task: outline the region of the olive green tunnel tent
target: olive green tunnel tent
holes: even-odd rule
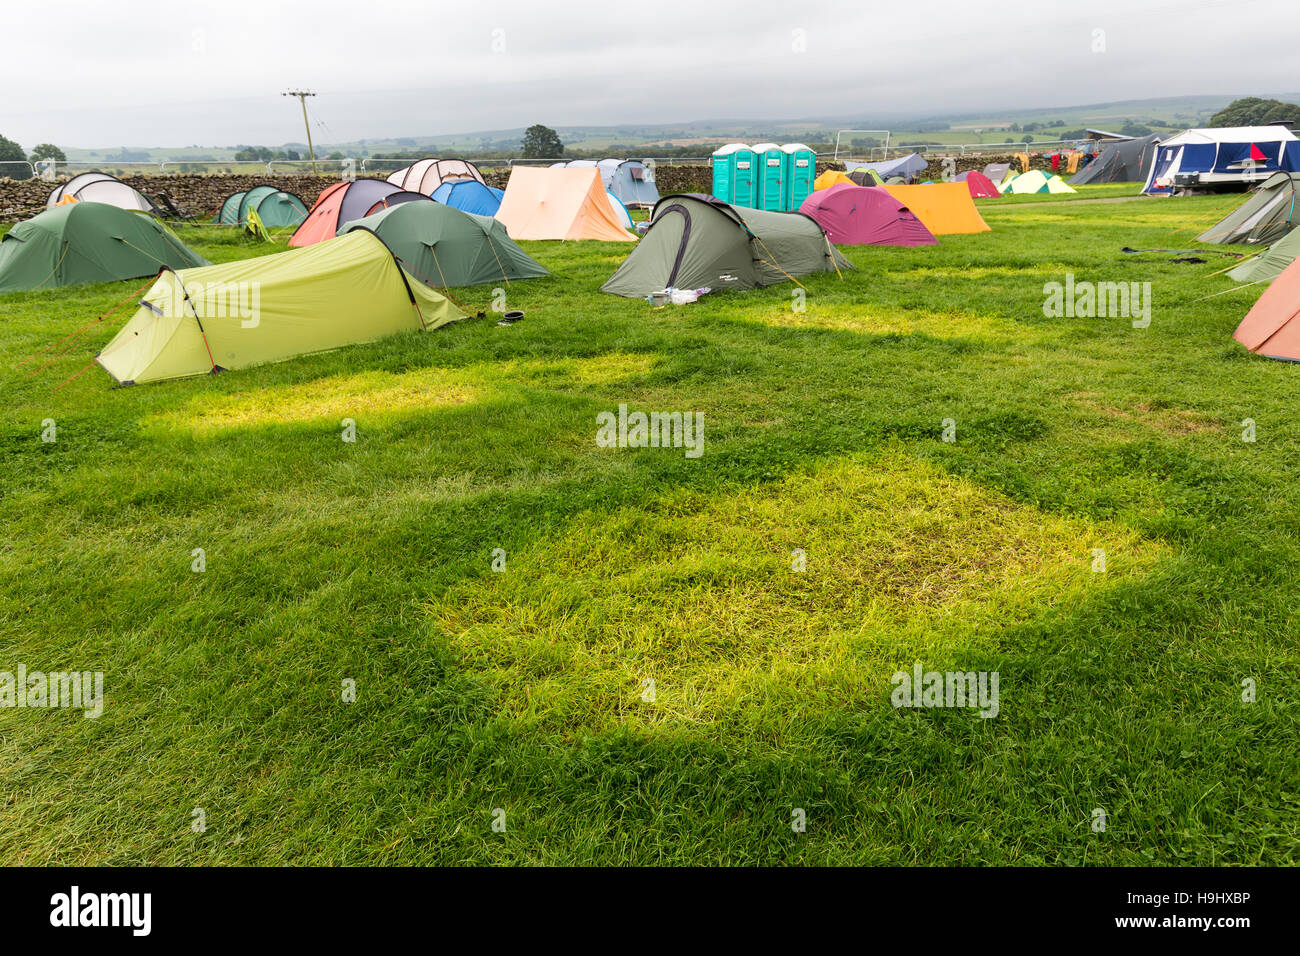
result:
[[[248,190],[233,193],[224,200],[219,210],[215,221],[222,225],[239,226],[248,224],[250,212],[254,212],[264,225],[269,228],[296,227],[304,221],[308,213],[308,207],[300,197],[271,185],[261,184]]]
[[[360,230],[337,238],[280,253],[206,267],[163,272],[141,300],[139,308],[95,359],[120,384],[145,383],[245,368],[375,340],[406,331],[432,330],[467,316],[442,295],[410,276],[380,239],[370,231]]]
[[[602,291],[638,299],[669,288],[749,289],[773,284],[811,273],[852,269],[851,264],[832,246],[821,226],[806,214],[738,208],[706,194],[687,194],[668,196],[655,205],[648,231],[617,271],[601,286]]]
[[[1300,173],[1278,171],[1258,185],[1244,202],[1224,218],[1197,237],[1197,241],[1218,244],[1271,244],[1289,234],[1300,222]]]
[[[464,286],[545,276],[550,274],[509,238],[505,225],[491,217],[472,214],[437,202],[411,202],[400,204],[346,224],[340,234],[360,229],[375,232],[408,271],[432,287]]]
[[[96,202],[80,201],[57,206],[15,226],[0,239],[0,293],[33,290],[144,277],[156,274],[163,268],[184,268],[209,265],[208,261],[184,245],[166,226],[146,214]]]
[[[1300,255],[1300,230],[1294,230],[1257,255],[1246,260],[1228,273],[1229,277],[1237,281],[1253,284],[1272,281],[1296,260]]]

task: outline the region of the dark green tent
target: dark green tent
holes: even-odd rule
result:
[[[302,198],[269,185],[258,185],[247,191],[233,193],[224,201],[215,219],[219,224],[235,226],[247,224],[249,211],[254,210],[267,228],[298,227],[308,216],[308,208]]]
[[[375,233],[407,270],[432,287],[463,286],[545,276],[548,272],[518,247],[509,237],[505,225],[494,218],[473,214],[435,202],[410,202],[397,205],[343,225],[340,235],[359,228]]]
[[[774,284],[809,273],[853,268],[832,246],[819,223],[803,213],[765,211],[733,206],[707,195],[686,194],[666,197],[654,206],[649,230],[613,276],[601,287],[604,292],[638,299],[670,287],[681,289],[747,289]]]
[[[95,202],[78,202],[55,207],[13,227],[0,241],[0,292],[22,291],[143,277],[158,273],[164,265],[176,269],[211,264],[184,245],[173,233],[149,215]]]

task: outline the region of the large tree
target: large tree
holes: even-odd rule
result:
[[[55,145],[47,143],[36,145],[32,151],[29,158],[33,163],[43,160],[51,159],[60,162],[66,163],[67,159],[65,152],[60,148]]]
[[[1234,101],[1222,110],[1212,116],[1208,125],[1214,127],[1257,126],[1282,121],[1289,121],[1300,125],[1300,105],[1277,100],[1254,97],[1246,97]]]
[[[0,178],[27,179],[31,177],[31,168],[26,165],[27,157],[25,152],[19,144],[0,134]]]
[[[526,130],[522,143],[522,158],[536,159],[545,158],[559,158],[563,156],[564,146],[556,131],[544,125],[536,124]]]

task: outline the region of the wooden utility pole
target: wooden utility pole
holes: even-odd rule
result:
[[[313,174],[317,173],[316,160],[305,103],[305,98],[317,95],[313,92],[307,91],[287,91],[281,95],[298,97],[302,106],[304,125],[306,130],[307,140],[313,168]]]

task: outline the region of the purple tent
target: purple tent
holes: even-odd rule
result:
[[[841,183],[826,189],[816,191],[803,201],[799,211],[811,217],[821,225],[832,243],[851,245],[870,244],[904,246],[937,244],[935,237],[908,208],[882,188],[859,187]]]

